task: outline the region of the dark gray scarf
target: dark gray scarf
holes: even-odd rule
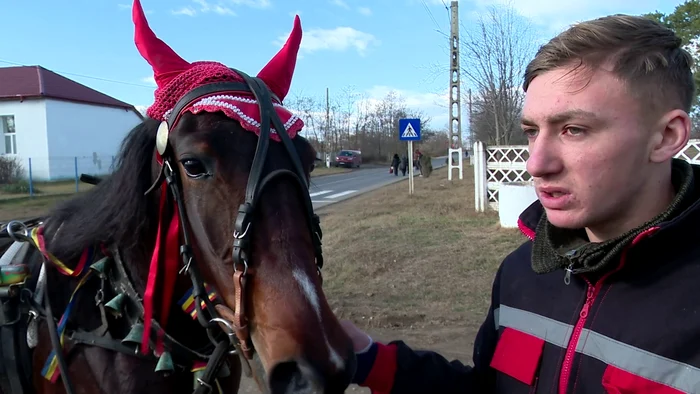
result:
[[[617,264],[621,253],[625,246],[646,229],[673,218],[682,212],[694,199],[694,180],[692,167],[686,160],[674,159],[672,165],[672,182],[677,192],[676,196],[669,206],[667,210],[648,222],[617,237],[600,243],[589,242],[585,229],[573,230],[557,228],[548,221],[545,212],[542,216],[538,224],[532,251],[532,269],[537,273],[544,273],[551,272],[557,269],[571,267],[575,273],[598,273],[609,269],[611,264]]]

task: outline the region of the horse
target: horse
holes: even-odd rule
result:
[[[356,364],[352,343],[331,310],[322,289],[322,233],[318,216],[314,213],[308,188],[317,153],[306,139],[292,132],[291,124],[300,129],[302,121],[286,113],[281,103],[289,88],[301,37],[298,15],[287,43],[255,77],[215,62],[187,63],[150,30],[139,0],[134,0],[132,12],[138,51],[152,65],[159,86],[148,116],[123,139],[111,175],[89,181],[96,186],[55,206],[45,217],[7,222],[0,231],[3,244],[0,271],[0,351],[5,359],[0,367],[1,393],[237,393],[243,372],[253,377],[263,393],[343,393],[350,383]],[[212,72],[192,86],[183,75],[199,75],[200,71]],[[211,99],[227,97],[241,104],[232,110],[229,99],[216,107]]]

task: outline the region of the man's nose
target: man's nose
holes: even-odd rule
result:
[[[526,163],[526,169],[531,176],[535,178],[540,178],[560,172],[562,169],[562,163],[560,155],[560,151],[555,141],[547,136],[538,136],[535,140],[530,142],[529,147],[529,157]]]

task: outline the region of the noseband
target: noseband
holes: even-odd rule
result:
[[[240,71],[231,69],[243,78],[244,82],[222,82],[203,85],[190,91],[176,103],[167,121],[162,123],[157,136],[157,147],[163,161],[159,177],[146,194],[158,187],[165,180],[178,207],[182,240],[180,250],[183,266],[179,273],[188,273],[194,287],[192,293],[199,323],[206,328],[210,339],[215,346],[214,352],[209,359],[204,375],[199,381],[200,385],[196,393],[208,391],[232,346],[241,358],[242,365],[246,367],[246,374],[250,376],[250,365],[248,361],[253,357],[253,350],[245,309],[246,285],[251,258],[251,238],[253,217],[264,188],[278,177],[289,177],[296,180],[301,188],[314,248],[316,264],[319,276],[323,265],[322,246],[322,234],[319,217],[314,213],[311,198],[308,192],[309,186],[301,161],[291,139],[273,106],[273,99],[281,104],[280,100],[270,92],[262,80],[251,77]],[[187,219],[178,173],[173,165],[168,139],[168,131],[173,129],[186,107],[199,98],[223,92],[251,92],[257,101],[260,112],[260,132],[245,192],[245,200],[239,207],[233,234],[233,251],[235,303],[233,327],[219,315],[207,294],[192,251],[190,234],[186,225]],[[272,124],[291,158],[294,170],[275,170],[263,177],[263,170],[268,150]],[[228,340],[217,340],[212,330],[223,327],[227,328]],[[206,304],[206,311],[202,310],[201,303]]]

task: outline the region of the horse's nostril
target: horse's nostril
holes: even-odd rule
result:
[[[323,392],[318,390],[318,383],[312,369],[301,366],[297,361],[286,361],[278,364],[274,366],[269,375],[269,381],[270,389],[272,394],[297,394]]]

